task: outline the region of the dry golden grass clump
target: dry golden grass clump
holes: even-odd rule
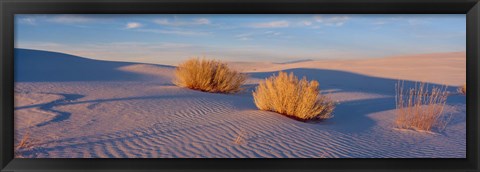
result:
[[[451,118],[451,115],[444,115],[443,112],[448,96],[447,86],[429,88],[425,83],[416,83],[414,88],[410,88],[409,90],[404,90],[404,81],[399,81],[396,86],[396,126],[402,129],[410,129],[428,131],[432,131],[433,127],[441,131],[444,129]]]
[[[38,142],[38,140],[35,140],[30,137],[30,130],[26,130],[28,131],[20,138],[19,139],[17,144],[14,148],[14,156],[17,158],[26,158],[24,157],[23,157],[21,152],[27,150],[31,150],[35,148],[36,142]],[[30,125],[30,122],[28,122],[29,124],[27,125]]]
[[[201,91],[217,93],[234,93],[238,92],[242,90],[241,85],[247,80],[247,75],[236,71],[229,68],[227,64],[214,60],[200,59],[196,58],[192,58],[182,63],[176,68],[175,73],[176,78],[174,83],[179,86]]]
[[[246,142],[245,132],[243,131],[244,130],[240,131],[233,141],[233,143],[238,144],[242,144]]]
[[[318,87],[319,83],[316,81],[308,81],[305,77],[300,80],[292,73],[288,74],[285,72],[279,72],[278,76],[272,76],[266,79],[265,82],[260,83],[259,85],[253,93],[254,101],[257,107],[261,110],[272,111],[302,120],[317,119],[325,119],[330,118],[332,112],[335,107],[335,103],[319,93],[320,91]]]
[[[463,85],[458,88],[458,92],[463,93],[461,94],[466,95],[467,90],[466,85],[465,83],[464,85]]]

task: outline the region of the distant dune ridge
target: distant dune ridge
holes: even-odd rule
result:
[[[301,60],[296,60],[288,61],[280,63],[277,64],[288,64],[297,63],[304,62],[315,61],[311,59],[299,59]]]
[[[465,52],[452,52],[450,53],[436,53],[426,54],[397,56],[382,58],[359,59],[345,60],[329,60],[303,61],[292,63],[284,63],[280,64],[268,63],[254,63],[247,65],[243,63],[232,63],[232,66],[242,70],[245,72],[257,72],[276,71],[286,69],[291,69],[300,68],[334,70],[349,72],[371,76],[393,79],[411,80],[422,81],[439,84],[443,84],[453,86],[459,86],[465,83],[466,79],[466,56]]]
[[[465,95],[453,94],[448,97],[444,112],[453,114],[453,119],[442,133],[426,133],[395,129],[395,84],[399,80],[405,80],[405,87],[413,86],[416,81],[424,81],[431,85],[447,84],[449,92],[457,92],[457,88],[466,82],[465,53],[445,53],[358,60],[330,60],[299,62],[283,64],[252,62],[230,62],[229,66],[245,73],[250,77],[244,86],[245,91],[232,95],[207,93],[179,87],[172,83],[175,67],[162,65],[101,61],[52,52],[22,49],[15,49],[15,144],[19,144],[26,134],[32,141],[30,146],[17,150],[17,156],[29,158],[165,158],[256,158],[261,157],[278,158],[466,158]],[[276,113],[258,110],[253,101],[252,92],[258,83],[278,71],[293,72],[296,76],[318,81],[321,92],[339,103],[335,109],[333,118],[320,122],[300,122]]]

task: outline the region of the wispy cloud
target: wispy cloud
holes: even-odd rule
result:
[[[142,27],[142,24],[137,22],[130,22],[126,24],[125,28],[128,29],[133,29]]]
[[[166,42],[156,42],[152,43],[142,42],[112,42],[110,43],[102,43],[94,44],[94,47],[96,47],[100,49],[122,49],[130,47],[133,48],[142,48],[154,50],[167,50],[178,49],[189,48],[193,47],[193,45],[184,43]]]
[[[416,26],[426,24],[428,23],[428,20],[411,19],[410,19],[408,21],[407,19],[408,24],[412,26]]]
[[[314,18],[316,22],[321,23],[327,26],[341,26],[345,24],[346,22],[350,20],[350,17],[346,16],[340,16],[334,15],[336,16],[326,15],[316,15]]]
[[[301,23],[305,26],[309,26],[313,24],[313,22],[309,21],[304,21]]]
[[[234,36],[239,40],[245,41],[247,40],[251,40],[253,35],[253,33],[242,33],[244,34],[239,34]]]
[[[177,30],[171,30],[153,29],[139,29],[136,31],[145,32],[155,33],[162,34],[172,34],[176,35],[191,36],[202,36],[209,35],[212,33],[208,32],[193,31]]]
[[[94,21],[96,19],[91,18],[81,15],[56,15],[55,17],[49,18],[49,20],[48,21],[57,23],[70,24],[87,23]]]
[[[431,31],[427,33],[416,33],[412,35],[417,38],[421,38],[426,39],[426,38],[438,40],[444,39],[459,38],[464,38],[466,37],[466,33],[464,30],[463,32],[451,33],[446,34],[444,33],[440,33],[433,31]]]
[[[383,20],[380,20],[376,21],[370,23],[373,25],[378,25],[376,26],[381,25],[385,25],[391,23],[388,21]]]
[[[176,19],[172,21],[173,20],[165,19],[158,19],[154,20],[154,23],[161,25],[170,26],[180,26],[197,25],[206,25],[211,24],[211,21],[209,19],[205,18],[197,18],[199,19],[194,19],[190,21],[180,21],[176,20]]]
[[[249,40],[253,40],[253,37],[257,37],[261,36],[272,37],[282,35],[282,33],[281,32],[271,31],[267,31],[263,32],[259,32],[249,33],[244,33],[236,35],[234,36],[239,40],[245,41]]]
[[[210,20],[209,20],[205,18],[199,18],[201,19],[196,19],[195,18],[194,23],[199,24],[210,24],[211,23]]]
[[[430,23],[430,21],[428,21],[432,18],[420,18],[422,19],[407,17],[388,17],[384,18],[381,18],[374,21],[370,23],[370,24],[379,26],[384,25],[396,23],[399,24],[405,24],[411,26],[415,26],[424,25]]]
[[[268,22],[254,23],[250,24],[250,27],[257,28],[281,28],[290,26],[290,23],[287,21],[270,21],[272,22]]]
[[[266,35],[273,36],[277,36],[282,34],[280,32],[272,31],[265,31],[264,34]]]
[[[19,21],[21,24],[36,25],[37,23],[36,24],[36,19],[34,18],[26,17],[22,17],[24,18],[20,18]]]

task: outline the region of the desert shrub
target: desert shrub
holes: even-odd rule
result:
[[[443,112],[447,99],[448,95],[447,87],[445,86],[428,88],[430,87],[423,82],[419,83],[415,83],[414,87],[407,90],[404,89],[404,81],[399,81],[396,85],[396,126],[403,129],[412,129],[417,130],[432,131],[433,127],[443,131],[452,116],[444,115]]]
[[[16,145],[14,148],[14,154],[15,158],[26,158],[22,155],[24,151],[35,149],[35,146],[38,142],[38,140],[35,140],[30,137],[30,129],[29,127],[25,134],[20,138],[15,138],[16,140]],[[31,126],[31,121],[29,121],[27,126]]]
[[[463,85],[458,88],[458,92],[459,92],[464,95],[466,95],[467,87],[466,89],[466,84]]]
[[[288,74],[285,72],[279,72],[277,76],[272,76],[268,78],[263,82],[261,82],[253,93],[254,101],[257,107],[261,110],[272,111],[302,120],[317,119],[323,119],[330,118],[331,114],[335,107],[335,103],[327,98],[326,96],[320,94],[319,85],[318,81],[308,81],[305,77],[300,80],[292,73]]]
[[[229,68],[227,64],[214,60],[200,59],[196,58],[192,58],[182,63],[176,68],[175,73],[176,79],[175,77],[174,83],[179,86],[201,91],[219,93],[234,93],[238,92],[242,90],[241,85],[247,80],[247,75],[236,71]]]

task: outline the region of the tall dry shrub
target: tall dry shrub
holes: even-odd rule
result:
[[[227,64],[219,61],[214,60],[200,59],[196,58],[192,58],[182,63],[176,68],[175,73],[176,79],[175,77],[174,83],[179,86],[201,91],[217,93],[234,93],[238,92],[242,90],[241,85],[247,80],[247,75],[236,71],[229,68]]]
[[[320,94],[319,85],[317,81],[309,81],[304,77],[300,80],[292,73],[288,74],[285,72],[279,72],[277,76],[271,76],[261,83],[259,85],[253,93],[254,101],[257,107],[261,110],[271,111],[303,120],[316,119],[323,119],[330,118],[331,114],[335,107],[335,103],[327,98],[327,97]]]
[[[445,128],[451,117],[443,114],[443,111],[447,100],[448,94],[447,87],[445,86],[428,88],[428,85],[423,82],[419,83],[415,83],[414,87],[407,90],[404,87],[404,81],[399,81],[396,85],[396,126],[403,129],[410,129],[430,131],[434,128],[441,130]]]

